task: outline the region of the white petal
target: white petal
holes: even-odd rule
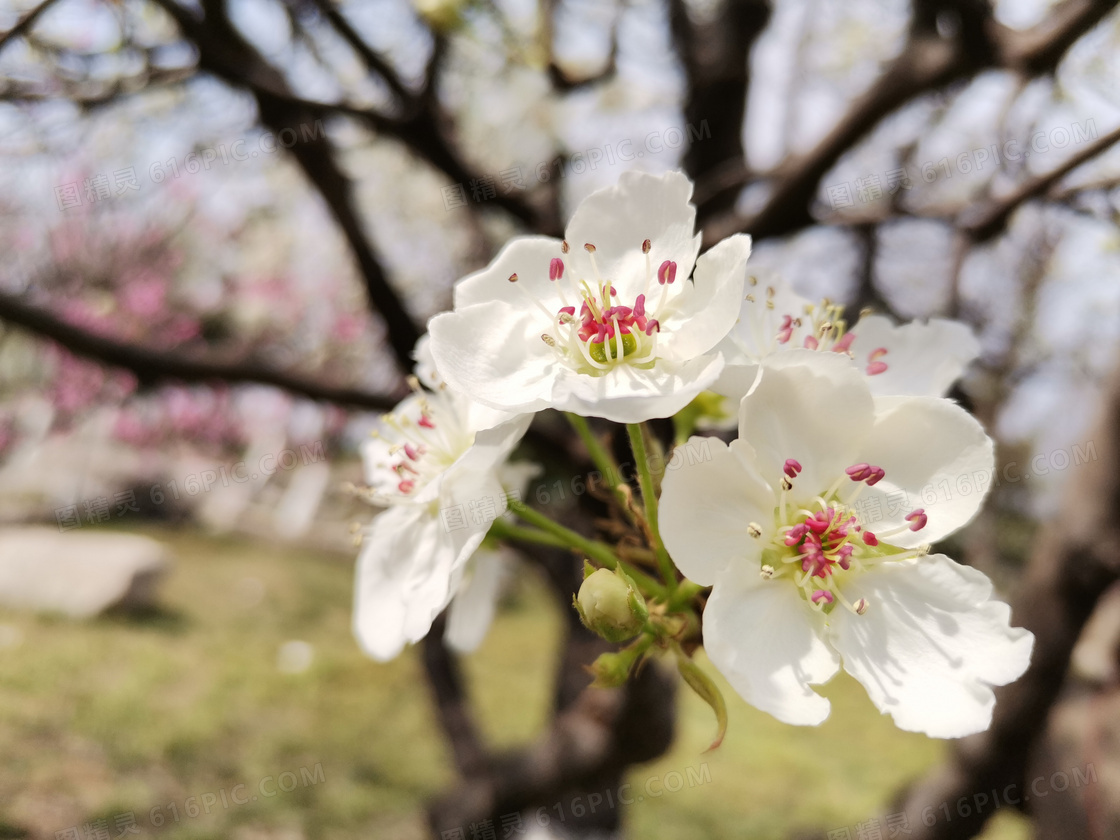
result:
[[[875,532],[908,525],[904,517],[916,508],[923,508],[928,518],[927,526],[917,533],[908,529],[886,541],[905,548],[935,542],[964,526],[978,511],[991,485],[994,467],[993,443],[977,420],[950,400],[932,397],[879,397],[875,399],[876,415],[873,430],[861,446],[856,460],[883,467],[887,476],[874,486],[863,490],[856,505],[865,526]]]
[[[546,308],[551,312],[559,307],[559,297],[554,282],[549,280],[551,258],[562,257],[560,240],[539,235],[511,239],[488,266],[458,281],[454,290],[454,308],[458,310],[474,304],[502,300],[520,306],[527,302],[526,293],[542,301],[557,301],[556,305]],[[517,284],[509,283],[509,277],[515,273],[519,277]]]
[[[704,647],[713,663],[747,702],[784,722],[797,725],[818,725],[829,715],[830,702],[814,692],[810,686],[827,682],[839,669],[839,657],[821,638],[824,628],[820,615],[809,608],[789,580],[762,581],[756,572],[731,567],[720,574],[705,609],[703,620]]]
[[[493,619],[505,572],[505,560],[499,553],[480,549],[475,555],[458,587],[449,609],[445,640],[451,648],[461,653],[473,652],[480,645]]]
[[[802,464],[803,472],[794,481],[794,499],[803,502],[826,490],[852,463],[856,449],[871,429],[873,418],[873,401],[864,380],[844,355],[806,350],[794,350],[773,355],[762,361],[762,373],[756,386],[742,401],[740,408],[739,437],[756,449],[761,476],[774,487],[780,486],[784,462],[792,458]]]
[[[751,252],[751,238],[744,234],[737,234],[723,240],[703,254],[697,262],[692,285],[678,276],[677,282],[683,282],[682,291],[672,302],[662,324],[666,352],[681,360],[685,360],[709,351],[726,336],[735,324],[746,278],[746,264]],[[661,319],[663,314],[659,311],[656,316]]]
[[[991,599],[992,585],[982,573],[956,563],[943,555],[933,555],[919,561],[885,564],[845,584],[844,593],[849,599],[867,598],[871,607],[861,617],[839,607],[830,614],[831,641],[842,656],[845,670],[862,683],[877,708],[891,715],[900,728],[942,738],[956,738],[985,730],[990,724],[995,699],[990,686],[1007,684],[1018,678],[1028,667],[1034,638],[1026,629],[1010,627],[1010,608],[1005,604]]]
[[[931,319],[928,323],[912,322],[897,326],[884,316],[873,315],[861,319],[851,330],[856,336],[851,348],[860,369],[865,370],[868,363],[868,354],[879,348],[886,348],[888,353],[879,360],[887,364],[887,371],[867,377],[872,392],[877,395],[912,395],[943,396],[961,375],[968,364],[979,356],[981,347],[972,330],[962,322],[943,319]]]
[[[565,369],[559,375],[552,407],[586,416],[601,417],[619,423],[634,423],[672,416],[715,381],[723,367],[723,359],[717,353],[694,358],[680,365],[660,360],[650,369],[639,368],[626,364],[618,364],[601,376],[592,376]]]
[[[668,172],[658,175],[634,171],[623,172],[615,185],[594,192],[577,207],[566,230],[566,238],[570,245],[571,268],[580,276],[593,280],[594,276],[584,245],[590,243],[596,246],[595,259],[603,279],[610,279],[618,290],[620,298],[630,301],[644,289],[646,257],[641,250],[644,239],[651,239],[650,263],[654,272],[665,259],[677,262],[677,283],[691,275],[702,237],[695,233],[695,207],[689,203],[692,191],[692,182],[680,172]]]
[[[760,545],[773,535],[774,493],[736,452],[718,439],[694,436],[677,448],[665,472],[659,506],[660,533],[676,565],[688,578],[704,586],[713,584],[718,573],[734,562],[759,570]],[[759,538],[751,537],[747,529],[751,522],[761,524],[763,533]]]
[[[438,315],[430,321],[431,348],[438,370],[452,388],[461,391],[474,400],[499,410],[529,412],[549,407],[559,364],[555,353],[541,339],[543,315],[530,305],[515,306],[502,301],[472,305],[457,311]]]
[[[414,372],[420,382],[428,389],[433,391],[438,389],[443,381],[436,369],[434,359],[431,354],[430,343],[430,335],[425,332],[418,340],[413,350],[412,357],[415,363]]]
[[[487,532],[493,519],[504,512],[507,506],[505,492],[500,477],[507,468],[506,460],[526,431],[532,419],[532,415],[522,415],[512,421],[489,430],[479,432],[472,447],[443,473],[438,504],[440,518],[448,538],[457,549],[452,569],[459,572],[477,546],[476,536]]]
[[[799,343],[778,343],[779,331],[787,315],[792,319],[804,318],[806,308],[811,302],[795,292],[789,284],[784,282],[774,282],[766,286],[756,285],[747,287],[740,306],[737,323],[720,349],[732,364],[754,363],[773,353],[800,347]],[[799,338],[808,333],[811,329],[807,325],[798,332]]]
[[[739,407],[743,398],[756,384],[762,368],[758,363],[736,364],[728,363],[710,389],[728,399],[727,408],[738,418]]]
[[[373,658],[384,661],[395,657],[406,643],[414,642],[426,635],[434,619],[450,599],[450,582],[457,551],[441,532],[440,524],[424,505],[401,505],[389,509],[375,518],[364,541],[357,565],[353,626],[355,634],[364,651]],[[468,555],[481,541],[484,534],[478,533],[471,538],[473,545],[462,547]]]

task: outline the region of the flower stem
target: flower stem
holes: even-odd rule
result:
[[[568,543],[563,539],[555,535],[539,529],[516,525],[506,520],[499,518],[492,522],[489,535],[499,539],[562,548],[569,548]]]
[[[618,488],[618,482],[623,481],[621,470],[613,456],[591,430],[586,418],[570,412],[564,413],[573,429],[577,432],[595,465],[602,474],[604,483],[606,483],[619,505],[624,515],[633,522],[635,517],[627,502],[626,494]]]
[[[662,576],[670,593],[676,589],[677,581],[675,569],[660,536],[658,522],[658,502],[654,487],[654,482],[641,424],[627,424],[627,430],[635,459],[641,493],[654,550]]]
[[[517,530],[509,534],[509,539],[520,539],[524,536],[531,537],[528,541],[539,544],[547,544],[576,549],[601,565],[612,570],[621,564],[623,569],[644,592],[652,597],[662,600],[667,598],[666,589],[653,578],[632,566],[622,563],[609,545],[587,538],[549,518],[519,501],[510,499],[509,510],[538,530],[508,526]],[[544,543],[544,534],[552,537],[556,542]],[[539,532],[545,533],[538,537]]]

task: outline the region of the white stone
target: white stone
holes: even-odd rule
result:
[[[144,536],[108,531],[60,531],[47,527],[0,527],[0,606],[58,613],[79,618],[95,616],[113,607],[133,608],[153,604],[159,582],[170,566],[170,554],[160,542]]]

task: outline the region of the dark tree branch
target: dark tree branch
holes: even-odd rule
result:
[[[974,242],[981,243],[989,240],[1004,230],[1012,214],[1025,202],[1043,195],[1060,180],[1072,171],[1103,153],[1120,141],[1120,127],[1102,136],[1051,171],[1029,180],[1006,197],[981,208],[960,226]]]
[[[960,741],[951,760],[909,789],[896,810],[906,810],[913,833],[908,840],[966,840],[977,835],[994,811],[993,807],[962,818],[955,812],[951,821],[938,816],[932,827],[925,824],[922,811],[938,813],[941,802],[955,803],[963,797],[972,802],[978,793],[1004,790],[1013,783],[1019,793],[1026,790],[1026,770],[1066,676],[1073,647],[1101,595],[1120,577],[1120,372],[1116,373],[1092,438],[1100,457],[1077,467],[1077,474],[1068,482],[1062,512],[1044,528],[1038,539],[1018,597],[1014,600],[1013,623],[1030,629],[1037,637],[1030,667],[1020,680],[996,691],[997,701],[990,730]]]
[[[71,325],[41,309],[30,305],[11,295],[0,293],[0,319],[54,341],[74,354],[130,371],[143,384],[177,381],[196,383],[254,383],[274,386],[301,396],[345,406],[383,411],[391,409],[397,401],[394,397],[327,385],[317,381],[307,380],[251,363],[227,363],[195,359],[176,353],[140,347],[100,336]]]
[[[414,103],[414,98],[404,85],[395,69],[367,43],[331,0],[313,0],[314,4],[343,39],[363,61],[369,70],[381,78],[389,87],[400,104],[407,107]]]
[[[45,0],[28,12],[7,32],[0,36],[0,52],[4,49],[10,42],[28,33],[42,14],[48,10],[57,0]]]
[[[382,318],[387,328],[388,339],[401,369],[406,372],[412,369],[412,351],[421,333],[389,283],[357,210],[351,183],[338,165],[333,144],[324,134],[316,133],[288,149],[311,183],[321,195],[349,243],[365,285],[370,304]],[[269,64],[231,25],[222,0],[209,0],[204,5],[206,16],[202,20],[172,0],[156,0],[175,19],[183,33],[198,48],[200,68],[240,87],[248,87],[255,93],[262,123],[277,134],[286,130],[298,131],[314,123],[314,112],[289,102],[290,93],[283,75]],[[263,93],[274,89],[280,96]]]
[[[447,615],[445,611],[433,623],[432,627],[422,643],[422,659],[442,729],[451,746],[456,766],[461,777],[469,780],[487,772],[489,758],[469,708],[469,701],[458,662],[444,643]]]
[[[712,137],[698,140],[687,149],[682,166],[697,183],[696,198],[701,224],[711,215],[733,208],[746,168],[742,134],[749,83],[749,55],[754,43],[764,30],[771,16],[770,0],[735,0],[717,6],[718,12],[709,20],[695,21],[683,0],[670,2],[670,22],[677,52],[685,71],[687,84],[684,112],[686,123],[699,131],[702,124],[707,123]]]
[[[776,173],[770,196],[760,211],[749,219],[732,213],[714,219],[705,231],[705,244],[713,244],[733,232],[748,231],[757,239],[791,234],[813,224],[812,207],[822,178],[849,149],[870,133],[884,118],[918,96],[993,67],[1006,67],[1032,76],[1053,71],[1069,47],[1116,6],[1118,0],[1064,0],[1046,21],[1023,33],[1013,33],[993,23],[985,5],[967,0],[918,2],[909,39],[900,54],[867,92],[858,98],[830,133],[810,152],[784,163]],[[957,15],[956,32],[947,37],[938,33],[937,20],[944,11]]]

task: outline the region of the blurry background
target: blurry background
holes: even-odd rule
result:
[[[631,837],[888,838],[1108,838],[1120,836],[1119,543],[1120,397],[1109,383],[1120,341],[1120,151],[1120,13],[1095,0],[849,0],[625,0],[349,0],[0,0],[0,357],[0,837],[479,838],[627,831]],[[364,660],[349,633],[353,523],[373,513],[341,489],[361,477],[355,450],[378,415],[402,396],[412,346],[428,317],[450,305],[452,284],[520,232],[558,233],[578,200],[630,169],[689,173],[707,245],[738,229],[755,235],[754,273],[789,280],[800,292],[908,318],[958,317],[976,328],[985,353],[954,393],[998,438],[999,480],[984,514],[949,549],[993,577],[1040,640],[1032,673],[1002,695],[993,732],[954,746],[895,731],[850,681],[829,686],[834,715],[819,731],[786,728],[729,695],[731,733],[719,752],[703,755],[712,724],[707,707],[653,675],[631,689],[583,764],[560,749],[584,713],[575,689],[596,648],[573,624],[568,573],[547,557],[521,565],[483,650],[459,664],[435,641],[387,666]],[[532,490],[557,495],[581,454],[547,415],[528,445],[550,470]]]

